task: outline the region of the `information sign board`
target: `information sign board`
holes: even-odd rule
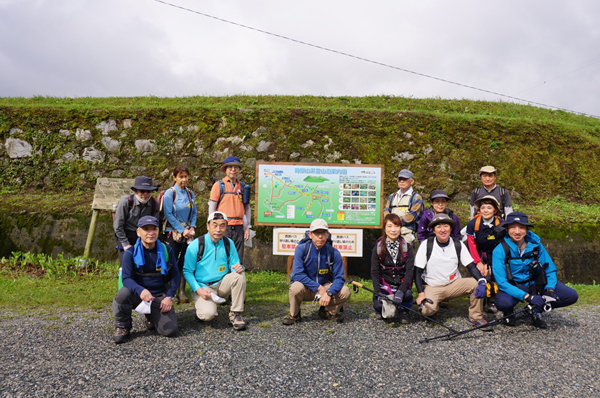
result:
[[[383,207],[382,203],[383,165],[370,165],[291,163],[270,163],[256,162],[256,196],[255,225],[309,225],[315,218],[322,218],[330,225],[350,227],[373,228],[380,228],[382,224]]]

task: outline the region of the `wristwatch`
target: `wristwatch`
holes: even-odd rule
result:
[[[333,297],[333,293],[329,290],[326,291],[326,292],[329,297]]]

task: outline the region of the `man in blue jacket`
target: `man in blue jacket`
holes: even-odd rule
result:
[[[210,214],[207,220],[207,227],[208,233],[196,239],[189,245],[185,255],[183,271],[184,276],[191,288],[197,318],[202,321],[208,321],[213,319],[218,315],[217,304],[225,301],[224,297],[231,295],[231,306],[229,314],[229,320],[235,330],[242,330],[246,329],[246,323],[241,314],[244,310],[244,304],[246,288],[246,278],[244,272],[244,268],[240,263],[237,251],[232,240],[225,236],[228,219],[224,213],[216,211]]]
[[[114,336],[115,343],[120,344],[129,338],[132,325],[131,312],[143,301],[150,303],[150,313],[146,315],[145,323],[148,330],[156,329],[159,334],[171,337],[177,334],[177,322],[173,308],[173,298],[179,285],[180,276],[173,252],[171,248],[158,240],[159,228],[158,220],[152,216],[144,216],[139,219],[137,232],[138,238],[134,245],[124,251],[122,269],[123,287],[117,293],[113,301],[112,308],[115,320],[116,332]]]
[[[546,305],[556,308],[564,307],[575,303],[578,298],[578,292],[558,281],[556,276],[557,270],[555,265],[542,244],[538,235],[528,229],[534,226],[529,223],[527,215],[521,212],[513,212],[507,215],[506,220],[502,225],[508,232],[493,251],[492,262],[492,268],[499,290],[496,297],[496,306],[506,316],[512,314],[517,303],[521,301],[527,301],[532,307],[533,326],[546,329],[548,324],[542,319],[542,314]],[[506,324],[510,326],[515,326],[515,317],[510,317]]]
[[[318,300],[321,306],[318,313],[319,317],[326,320],[334,320],[339,323],[343,322],[343,314],[339,313],[340,309],[350,296],[350,290],[345,284],[344,269],[341,254],[332,246],[327,222],[322,219],[315,219],[310,225],[308,236],[300,241],[295,250],[289,293],[290,305],[290,311],[282,320],[283,325],[292,325],[301,319],[300,304],[304,301]]]

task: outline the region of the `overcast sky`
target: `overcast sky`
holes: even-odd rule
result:
[[[169,3],[199,12],[191,12],[152,0],[0,0],[0,97],[30,97],[35,95],[64,97],[236,95],[306,95],[347,96],[388,95],[421,98],[432,97],[514,101],[500,96],[440,81],[301,44],[204,16],[200,13],[399,68],[482,89],[574,111],[600,116],[600,0],[413,1],[391,0],[298,1],[270,0],[164,0]]]

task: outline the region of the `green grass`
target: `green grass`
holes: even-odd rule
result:
[[[117,279],[118,265],[113,263],[89,265],[90,269],[85,272],[74,273],[66,266],[52,273],[31,272],[35,263],[22,268],[14,258],[0,260],[0,289],[3,293],[0,297],[0,308],[22,312],[32,309],[37,309],[50,312],[56,308],[76,310],[107,310],[117,290]],[[252,305],[268,305],[285,307],[289,304],[287,275],[283,273],[269,271],[247,272],[247,286],[246,303]],[[599,304],[600,300],[600,285],[567,284],[579,291],[580,297],[577,305]],[[373,297],[368,291],[361,289],[352,293],[351,303],[370,303]],[[371,281],[348,276],[348,280],[354,279],[371,288]],[[28,257],[33,261],[40,260],[40,255]],[[266,322],[259,327],[270,327],[270,323]],[[17,258],[24,258],[21,252]]]
[[[299,96],[288,96],[266,95],[264,96],[236,96],[214,97],[203,96],[162,98],[158,97],[122,97],[100,98],[86,97],[74,98],[38,97],[28,98],[0,98],[0,107],[46,107],[96,110],[100,108],[105,110],[170,108],[189,109],[199,108],[234,109],[242,108],[249,109],[296,109],[365,110],[396,111],[445,114],[458,114],[468,117],[496,117],[544,120],[577,125],[598,126],[598,119],[561,111],[557,111],[531,106],[527,106],[506,102],[475,101],[467,100],[449,100],[437,98],[412,98],[389,96],[351,97]]]

